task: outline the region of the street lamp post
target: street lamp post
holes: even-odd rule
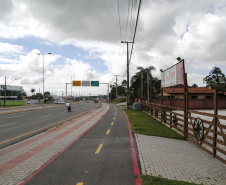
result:
[[[37,53],[37,55],[43,55],[43,109],[44,107],[44,59],[45,55],[51,55],[51,53],[43,54]]]
[[[76,74],[71,74],[71,84],[72,82],[72,76]],[[71,86],[71,97],[72,95],[72,84]],[[70,75],[69,73],[68,75]]]
[[[4,107],[6,107],[6,88],[7,90],[6,85],[6,77],[5,75],[5,80],[4,93]],[[18,79],[14,79],[9,85],[14,81]]]

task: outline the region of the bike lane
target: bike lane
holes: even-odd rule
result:
[[[89,184],[96,185],[104,184],[113,185],[117,184],[130,185],[136,185],[140,184],[140,178],[135,149],[131,130],[126,116],[119,106],[110,105],[110,109],[102,119],[101,119],[85,134],[58,155],[51,161],[44,165],[24,181],[22,184],[32,185],[39,184],[69,184],[84,185]]]

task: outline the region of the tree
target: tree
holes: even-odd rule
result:
[[[25,90],[23,88],[23,96],[27,96],[27,94]]]
[[[226,91],[226,78],[225,76],[220,69],[221,68],[215,67],[214,67],[204,79],[203,77],[203,83],[207,84],[206,85],[206,86],[210,86],[212,89],[216,89],[220,91]]]
[[[32,96],[34,94],[35,90],[36,89],[32,88],[31,89]]]
[[[194,87],[198,87],[198,86],[195,82],[191,87],[196,88]]]
[[[147,74],[149,74],[150,80],[152,82],[148,84],[152,84],[152,87],[154,87],[154,81],[152,81],[157,79],[152,77],[152,73],[151,72],[156,69],[154,66],[151,66],[146,68],[140,67],[138,67],[137,70],[139,70],[135,75],[131,77],[131,84],[130,88],[133,92],[134,99],[135,98],[140,98],[141,96],[141,73],[143,73],[143,82],[142,80],[143,85],[143,89],[144,97],[147,97]]]

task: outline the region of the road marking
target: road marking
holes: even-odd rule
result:
[[[107,136],[110,132],[110,129],[109,129],[106,134]]]
[[[79,182],[75,185],[83,185],[83,182]]]
[[[5,117],[8,118],[13,118],[25,116],[25,114],[21,115],[20,115],[9,117]]]
[[[113,125],[115,123],[113,122],[110,124]]]
[[[113,119],[115,120],[115,116]]]
[[[99,154],[100,151],[103,145],[103,143],[101,143],[97,149],[95,153],[95,154]]]
[[[13,122],[15,123],[4,124],[6,125],[1,125],[0,127],[2,127],[15,124],[18,122]]]
[[[54,114],[49,114],[51,115],[47,115],[39,117],[40,118],[49,117],[47,116],[52,116]]]

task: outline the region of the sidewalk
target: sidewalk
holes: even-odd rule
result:
[[[94,110],[88,114],[79,117],[60,126],[54,128],[18,143],[5,148],[0,150],[0,179],[1,185],[8,185],[23,184],[27,181],[36,173],[53,160],[64,151],[77,140],[85,133],[94,126],[97,121],[101,119],[102,116],[106,114],[109,109],[109,104],[102,104],[101,108]]]
[[[213,185],[226,185],[226,165],[211,156],[188,141],[172,139],[165,138],[152,136],[148,136],[139,134],[135,134],[138,148],[139,152],[139,157],[143,174],[155,176],[159,176],[170,179],[174,180],[185,181],[194,183],[198,184]]]

